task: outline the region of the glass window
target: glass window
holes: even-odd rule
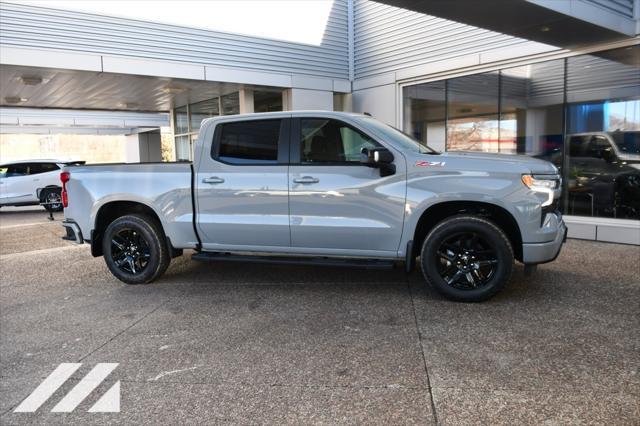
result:
[[[567,58],[567,137],[570,141],[567,159],[568,166],[566,199],[567,213],[578,215],[640,219],[640,153],[638,140],[640,129],[640,45],[630,47]]]
[[[301,119],[300,155],[302,163],[325,163],[360,162],[360,153],[363,148],[373,148],[381,146],[368,136],[342,122],[329,119]]]
[[[277,163],[277,150],[281,124],[281,120],[258,120],[256,121],[248,121],[223,124],[221,127],[219,141],[219,159],[226,162],[240,164],[252,164]]]
[[[240,110],[239,103],[239,95],[238,91],[230,94],[221,97],[222,111],[222,115],[226,115],[239,114]]]
[[[54,163],[34,163],[29,165],[29,174],[31,175],[49,172],[57,170],[59,170],[59,167]]]
[[[215,98],[204,101],[195,103],[190,105],[190,114],[191,132],[198,132],[201,126],[202,121],[207,118],[220,115],[219,110],[219,98]]]
[[[281,111],[283,110],[282,97],[282,91],[254,91],[254,112],[264,112]]]
[[[13,165],[9,165],[7,168],[6,177],[15,177],[24,176],[28,175],[29,171],[28,164],[15,164]]]
[[[438,82],[428,83],[405,87],[403,88],[404,116],[404,130],[410,135],[424,144],[441,151],[445,151],[446,131],[446,106],[445,81],[436,81]]]
[[[564,79],[564,60],[557,60],[501,70],[500,78],[501,100],[499,144],[500,152],[516,153],[529,155],[552,162],[558,167],[562,168],[563,126]]]
[[[189,132],[188,124],[187,105],[180,107],[174,109],[175,131],[176,134],[183,134]]]
[[[447,150],[453,150],[493,152],[512,152],[512,143],[501,149],[500,143],[499,108],[499,74],[494,72],[449,79],[447,83],[447,94],[448,98],[447,111]]]
[[[184,135],[182,136],[176,136],[175,140],[176,144],[176,161],[191,161],[192,157],[191,141],[189,135]]]
[[[4,166],[5,167],[0,167],[0,178],[2,178],[6,177],[7,171],[8,171],[8,167]]]

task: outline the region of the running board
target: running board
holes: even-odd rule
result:
[[[192,255],[192,260],[200,261],[241,262],[248,262],[270,264],[309,265],[314,265],[338,267],[352,267],[370,269],[379,269],[386,270],[394,268],[394,261],[390,260],[349,259],[318,257],[302,257],[243,255],[227,253],[209,252],[200,252]]]

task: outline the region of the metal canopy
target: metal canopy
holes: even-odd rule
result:
[[[147,131],[170,125],[169,113],[148,113],[124,111],[117,112],[111,111],[65,110],[53,109],[14,108],[0,108],[0,133],[7,134],[83,134],[106,135],[133,134]]]
[[[581,9],[572,11],[572,5],[565,2],[540,2],[540,0],[493,0],[491,2],[472,0],[377,0],[382,3],[494,31],[564,48],[570,48],[595,43],[613,41],[626,38],[634,34],[635,22],[626,16],[612,14],[603,9],[580,3]],[[545,3],[546,7],[535,3]],[[617,25],[610,25],[613,21]]]
[[[0,106],[7,107],[61,108],[68,109],[122,110],[135,111],[169,111],[172,107],[213,98],[225,94],[237,91],[243,86],[238,84],[209,81],[179,79],[87,71],[81,71],[10,65],[0,65]]]

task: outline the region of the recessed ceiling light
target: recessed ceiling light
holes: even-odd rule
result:
[[[37,75],[24,75],[19,78],[19,80],[24,84],[30,86],[35,86],[41,84],[47,83],[49,80]]]
[[[7,104],[17,104],[22,103],[27,101],[28,99],[15,96],[8,96],[4,98],[4,99]]]
[[[549,32],[551,30],[550,27],[546,26],[542,26],[541,28],[540,26],[540,31],[543,32]]]
[[[175,87],[168,86],[164,88],[163,87],[162,91],[167,94],[176,94],[184,92],[186,89],[184,88],[175,86]]]

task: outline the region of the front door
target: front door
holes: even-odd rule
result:
[[[29,174],[29,164],[25,163],[19,163],[7,166],[0,179],[0,203],[5,204],[32,202],[37,201],[35,196],[34,177]]]
[[[360,153],[362,148],[381,147],[380,143],[353,126],[338,120],[323,118],[300,118],[295,120],[292,129],[292,162],[289,173],[291,245],[306,252],[318,254],[372,255],[393,256],[397,254],[403,225],[406,185],[404,159],[398,153],[395,158],[396,174],[381,177],[380,170],[360,164]]]
[[[204,249],[217,250],[242,250],[271,251],[290,247],[287,176],[288,160],[289,119],[262,119],[256,120],[222,122],[216,126],[211,152],[202,152],[195,179],[198,227]]]

